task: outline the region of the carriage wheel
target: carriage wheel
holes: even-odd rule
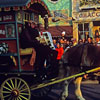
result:
[[[9,78],[5,80],[1,86],[1,99],[4,100],[30,100],[31,96],[30,89],[28,85],[23,79],[16,77],[11,77],[13,78]]]

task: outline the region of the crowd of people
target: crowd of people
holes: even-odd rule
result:
[[[100,37],[93,38],[89,37],[88,37],[87,41],[86,39],[80,39],[78,43],[79,44],[87,43],[91,44],[96,45],[100,44]]]
[[[78,42],[75,38],[71,38],[70,40],[65,39],[67,38],[63,39],[62,38],[62,37],[57,39],[53,39],[53,42],[56,49],[57,47],[58,42],[59,43],[61,47],[65,50],[66,48],[70,48],[76,45],[81,44],[87,43],[95,45],[100,45],[100,37],[98,36],[94,38],[89,37],[86,39],[79,39]]]
[[[57,51],[58,51],[59,48],[58,56],[58,58],[60,54],[61,55],[60,59],[58,60],[60,60],[63,54],[65,49],[68,49],[76,45],[83,44],[87,44],[88,43],[94,45],[100,46],[100,38],[99,34],[95,34],[97,35],[93,38],[89,37],[86,39],[79,39],[78,41],[74,38],[72,38],[68,39],[70,40],[66,39],[65,34],[66,33],[62,32],[62,36],[59,38],[55,38],[53,39],[53,43]],[[58,46],[59,43],[60,46]],[[63,48],[62,49],[62,50],[59,49]]]

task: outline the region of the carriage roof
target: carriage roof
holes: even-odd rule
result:
[[[0,0],[0,7],[6,7],[19,6],[23,6],[27,5],[30,1],[31,0]]]

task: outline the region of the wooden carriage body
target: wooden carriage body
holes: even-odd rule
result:
[[[21,2],[18,0],[15,1],[13,0],[8,1],[8,3],[1,0],[0,3],[0,88],[0,99],[3,100],[14,100],[18,99],[23,100],[31,100],[31,91],[30,86],[31,86],[38,83],[39,79],[36,78],[36,74],[33,71],[33,65],[32,67],[29,63],[29,60],[33,52],[33,49],[31,48],[21,49],[19,39],[20,39],[20,35],[24,26],[25,22],[31,20],[35,21],[35,22],[39,23],[39,16],[40,14],[43,18],[47,13],[50,16],[49,12],[47,11],[48,9],[46,5],[41,1],[43,0],[21,0]],[[48,45],[52,48],[54,48],[53,45],[50,33],[48,32],[43,32],[43,36],[45,37],[45,41],[47,45]],[[40,6],[40,8],[36,8],[36,6]],[[14,62],[13,63],[13,64],[10,63]],[[41,12],[40,10],[41,7]],[[9,60],[10,57],[10,62]],[[37,79],[38,81],[35,80]],[[47,90],[48,92],[48,89]]]

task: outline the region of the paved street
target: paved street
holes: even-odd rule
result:
[[[86,81],[88,82],[83,82],[81,87],[83,95],[86,100],[100,100],[100,83],[99,85],[97,81],[93,82],[95,81],[90,82],[92,81]],[[59,100],[59,97],[61,92],[61,88],[59,87],[56,86],[58,85],[54,85],[53,89],[51,91],[48,95],[49,96],[47,96],[43,98],[33,98],[32,96],[32,100],[42,100],[40,99],[45,100]],[[74,88],[75,88],[73,84],[72,83],[69,87],[69,95],[67,99],[65,100],[76,100],[75,97],[74,92]]]

